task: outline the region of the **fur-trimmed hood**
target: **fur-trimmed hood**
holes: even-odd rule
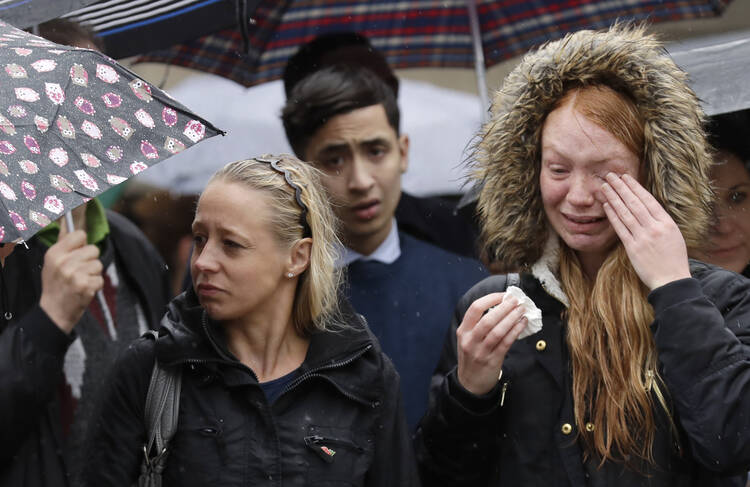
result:
[[[474,176],[482,186],[478,206],[482,227],[482,235],[487,258],[511,270],[527,269],[541,257],[549,234],[539,186],[542,126],[548,112],[570,87],[603,83],[632,97],[645,124],[644,184],[677,223],[689,248],[699,246],[710,220],[713,197],[708,174],[712,162],[703,127],[704,116],[696,96],[686,83],[686,74],[676,66],[657,39],[645,33],[645,27],[619,24],[606,31],[579,31],[530,52],[508,76],[494,98],[491,119],[483,128],[477,150]]]

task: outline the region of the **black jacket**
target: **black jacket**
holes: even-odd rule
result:
[[[576,437],[565,336],[564,305],[548,294],[536,277],[523,273],[520,286],[543,312],[543,330],[514,344],[505,359],[501,381],[485,397],[474,396],[460,386],[455,375],[456,354],[455,329],[469,305],[480,296],[505,289],[504,276],[488,277],[467,293],[457,307],[454,324],[434,380],[430,407],[417,432],[417,452],[424,484],[434,486],[686,486],[745,486],[742,477],[720,477],[743,472],[750,464],[750,281],[736,274],[691,261],[692,278],[676,281],[652,291],[648,297],[656,316],[651,326],[659,356],[660,373],[667,385],[672,412],[679,434],[679,442],[673,441],[668,419],[659,406],[655,410],[657,429],[653,452],[657,466],[641,465],[649,478],[610,462],[599,470],[592,462],[584,463]],[[568,434],[562,432],[565,424],[574,426]]]
[[[253,372],[230,355],[225,347],[220,326],[207,318],[192,291],[188,290],[172,302],[156,342],[145,338],[136,341],[120,359],[101,421],[102,428],[94,441],[89,482],[93,486],[130,486],[138,474],[143,455],[145,398],[155,357],[166,366],[181,366],[183,377],[178,423],[163,478],[165,486],[295,486],[312,485],[403,486],[418,485],[416,465],[400,399],[397,373],[361,320],[348,308],[342,315],[347,327],[340,330],[313,334],[299,376],[288,385],[275,402],[269,404]],[[332,456],[324,453],[324,447],[335,452]]]
[[[60,418],[61,413],[57,393],[61,383],[64,356],[75,335],[65,335],[38,306],[41,293],[41,268],[47,247],[36,239],[28,241],[29,250],[19,246],[6,260],[3,275],[4,296],[1,313],[11,317],[8,321],[0,319],[0,385],[0,485],[18,487],[63,487],[68,485],[66,461],[63,454],[64,447]],[[108,211],[107,217],[111,228],[107,245],[111,244],[121,272],[120,276],[138,296],[150,325],[155,326],[163,314],[168,298],[168,282],[163,261],[152,246],[134,225],[119,215]]]

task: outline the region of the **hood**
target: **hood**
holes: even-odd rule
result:
[[[578,31],[529,53],[508,76],[494,98],[491,119],[483,128],[477,149],[474,176],[481,185],[478,206],[486,255],[489,260],[515,270],[527,269],[542,256],[549,232],[539,189],[541,131],[546,115],[566,91],[573,86],[604,84],[629,95],[635,102],[645,125],[644,184],[677,223],[689,248],[698,246],[708,226],[713,198],[708,175],[712,161],[703,129],[704,116],[696,96],[686,84],[686,74],[678,68],[655,37],[645,33],[645,27],[619,24],[606,31]]]

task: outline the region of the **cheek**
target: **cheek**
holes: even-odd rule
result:
[[[560,203],[564,198],[567,191],[565,184],[560,182],[553,181],[542,176],[540,179],[540,190],[543,204],[545,208],[553,207]]]
[[[326,174],[323,185],[330,199],[334,202],[340,202],[338,203],[346,202],[348,193],[346,188],[347,186],[347,180],[346,176],[343,172],[338,175],[332,175]],[[334,205],[334,211],[337,211],[337,207]]]

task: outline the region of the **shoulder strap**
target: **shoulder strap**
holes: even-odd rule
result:
[[[166,464],[169,443],[177,428],[181,387],[182,371],[180,367],[162,367],[157,359],[155,359],[145,404],[145,424],[147,428],[147,441],[144,447],[144,459],[138,486],[143,487],[157,486],[161,485],[161,474]],[[157,340],[158,332],[150,329],[144,336],[149,336]]]
[[[520,282],[520,275],[517,273],[510,273],[506,275],[506,284],[505,289],[506,289],[510,286],[519,286]]]

